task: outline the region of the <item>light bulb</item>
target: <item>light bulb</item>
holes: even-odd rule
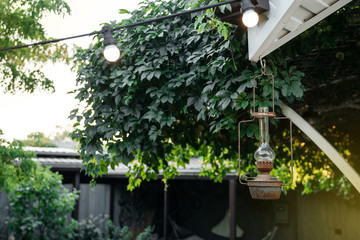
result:
[[[257,161],[270,161],[272,162],[275,158],[275,153],[269,144],[269,128],[268,117],[262,117],[264,118],[259,118],[260,142],[259,146],[255,152],[254,157]],[[258,112],[268,112],[268,108],[266,107],[260,107]]]
[[[248,9],[243,13],[242,20],[245,26],[250,28],[256,26],[259,20],[259,17],[257,13],[252,9]]]
[[[104,48],[104,55],[105,59],[109,61],[110,62],[114,62],[118,60],[120,56],[120,50],[116,47],[118,46],[111,44],[113,45],[109,45]]]

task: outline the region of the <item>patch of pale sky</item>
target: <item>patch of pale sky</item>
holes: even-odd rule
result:
[[[76,73],[71,71],[71,65],[66,65],[62,63],[49,63],[44,66],[43,70],[47,77],[54,81],[56,90],[54,94],[38,91],[33,94],[18,93],[14,95],[6,94],[0,94],[0,129],[4,131],[4,136],[7,140],[20,139],[24,139],[29,134],[33,132],[42,132],[48,135],[56,131],[56,126],[66,127],[72,124],[68,118],[70,111],[76,107],[77,102],[74,98],[74,94],[66,94],[75,89]],[[117,14],[119,9],[126,9],[131,11],[136,9],[140,0],[72,0],[68,2],[72,11],[71,15],[66,15],[63,19],[61,16],[51,15],[46,16],[42,21],[48,36],[55,38],[66,37],[90,32],[101,29],[101,24],[107,22],[114,21],[118,21],[129,16]],[[92,37],[86,37],[65,42],[70,45],[74,44],[83,47],[87,46],[92,42]]]

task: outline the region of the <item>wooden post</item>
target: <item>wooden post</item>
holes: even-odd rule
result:
[[[168,203],[168,189],[165,189],[164,192],[164,240],[167,240],[168,238],[167,231],[169,230],[167,229],[168,223],[168,206],[169,208]]]
[[[76,201],[74,208],[74,211],[72,213],[72,218],[76,219],[74,220],[79,220],[79,201],[81,192],[80,194],[79,192],[79,197]],[[77,190],[80,190],[80,172],[76,172],[74,176],[73,188]]]
[[[110,219],[114,224],[114,218],[115,202],[115,185],[116,184],[112,183],[110,185]]]
[[[236,181],[238,181],[234,179],[230,179],[229,182],[229,197],[230,215],[230,240],[235,240],[236,238]]]
[[[168,229],[167,230],[168,222],[168,189],[165,189],[164,192],[164,214],[163,218],[164,216],[163,222],[164,220],[163,231],[163,239],[166,240],[168,239],[168,233],[167,235]]]

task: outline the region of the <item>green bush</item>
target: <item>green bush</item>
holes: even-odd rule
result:
[[[26,167],[27,162],[24,161],[25,165],[18,165],[13,162],[18,161],[28,160],[36,156],[34,153],[30,152],[23,151],[22,148],[23,144],[18,141],[11,142],[13,143],[8,142],[1,138],[2,132],[0,129],[0,191],[6,191],[8,194],[12,192],[16,189],[20,182],[27,181],[28,175],[23,168]]]
[[[8,220],[9,230],[15,235],[16,239],[69,239],[73,238],[73,226],[75,223],[69,219],[69,215],[74,207],[75,201],[78,197],[76,192],[71,193],[62,187],[62,176],[53,172],[48,168],[41,167],[41,165],[30,160],[23,160],[21,169],[26,177],[9,196],[10,212]]]
[[[80,221],[75,220],[70,217],[70,213],[74,208],[75,202],[78,197],[77,190],[71,193],[62,187],[62,175],[52,172],[49,168],[43,167],[38,163],[30,159],[36,156],[33,153],[22,150],[22,143],[17,141],[10,143],[2,139],[0,129],[0,191],[6,191],[9,197],[10,210],[7,223],[10,232],[14,235],[16,239],[37,240],[67,239],[82,240],[116,240],[114,239],[129,240],[133,239],[128,227],[119,228],[115,226],[107,217],[101,216]],[[146,240],[151,236],[151,228],[147,228],[144,233],[142,233],[135,239]]]
[[[82,220],[77,224],[76,229],[75,238],[73,239],[80,240],[131,240],[133,235],[132,234],[127,226],[121,228],[113,225],[112,221],[108,219],[108,216],[100,215],[95,217],[91,216],[87,219]],[[152,229],[149,225],[147,228],[136,237],[136,240],[150,240],[152,236]]]
[[[152,229],[149,225],[147,228],[145,228],[144,232],[140,233],[137,237],[136,240],[147,240],[151,239],[152,235]]]
[[[108,219],[108,216],[100,215],[95,217],[91,216],[89,218],[82,220],[77,224],[75,238],[73,239],[80,240],[119,240],[132,240],[132,235],[127,226],[122,228],[114,226],[111,220]]]
[[[8,219],[8,223],[9,231],[13,233],[16,239],[37,240],[67,239],[82,240],[132,240],[132,234],[127,227],[120,228],[114,225],[108,217],[102,215],[78,221],[70,218],[70,214],[74,207],[76,199],[78,198],[77,191],[71,193],[62,186],[62,175],[53,172],[48,168],[43,167],[39,164],[29,159],[23,159],[18,169],[23,176],[17,186],[17,188],[9,193],[10,213]],[[145,231],[137,236],[136,240],[146,240],[150,239],[152,230],[149,226]]]

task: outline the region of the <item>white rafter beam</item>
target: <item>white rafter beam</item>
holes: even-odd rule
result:
[[[280,103],[280,106],[284,115],[290,119],[296,126],[312,140],[327,156],[339,169],[357,190],[360,194],[360,175],[356,171],[341,155],[324,137],[305,120],[291,108],[283,103]]]

